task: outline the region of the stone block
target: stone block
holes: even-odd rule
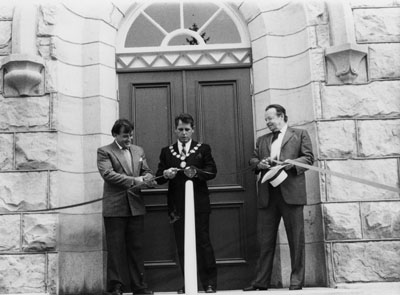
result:
[[[303,86],[312,82],[312,77],[316,74],[311,72],[311,67],[315,67],[314,66],[312,61],[313,57],[309,51],[300,54],[295,56],[284,58],[267,58],[268,62],[267,63],[269,79],[269,88],[288,89],[295,88]]]
[[[54,295],[58,294],[59,278],[58,264],[58,260],[59,254],[57,253],[48,253],[47,256],[47,292],[52,295]]]
[[[324,245],[321,241],[321,243],[309,243],[311,244],[306,243],[305,248],[306,255],[305,256],[306,259],[305,264],[305,285],[309,287],[317,287],[326,286],[326,280],[327,282],[326,273],[326,264],[325,259]]]
[[[291,2],[286,5],[280,6],[282,8],[263,12],[261,16],[262,17],[265,29],[263,31],[270,35],[278,35],[282,36],[289,35],[293,34],[302,30],[307,26],[307,17],[305,11],[304,4],[300,1],[295,2]],[[281,21],[284,19],[286,21]]]
[[[329,25],[327,24],[320,24],[322,25],[318,25],[315,27],[316,41],[317,46],[321,48],[327,48],[331,46],[330,41],[331,38],[330,35]]]
[[[56,169],[57,163],[57,155],[56,151],[57,147],[57,133],[52,132],[50,133],[38,132],[40,133],[16,133],[16,146],[15,150],[16,154],[16,168],[21,170],[40,169]]]
[[[263,91],[268,90],[271,86],[270,79],[269,58],[264,58],[266,59],[262,59],[257,62],[253,63],[254,81],[254,92],[256,95]]]
[[[20,250],[20,235],[21,237],[20,228],[20,214],[16,215],[0,215],[0,234],[1,238],[0,243],[0,252],[5,251],[5,252],[18,251]]]
[[[320,242],[324,240],[323,231],[323,227],[322,214],[321,205],[319,204],[317,205],[309,205],[304,207],[304,215],[305,237],[305,243],[311,243]]]
[[[248,23],[248,28],[250,36],[251,41],[257,40],[263,36],[265,36],[268,32],[266,29],[266,25],[264,21],[264,19],[262,13],[258,14]]]
[[[374,0],[351,0],[349,1],[352,8],[356,8],[371,7],[385,7],[396,6],[396,0],[381,0],[378,2]]]
[[[396,238],[400,238],[400,202],[375,202],[371,203],[361,203],[361,210],[363,221],[363,232],[365,238],[375,239]]]
[[[359,204],[355,203],[337,203],[333,204],[324,204],[324,218],[325,232],[326,240],[337,240],[358,239],[362,238],[361,226],[360,211]]]
[[[309,1],[299,1],[304,3],[304,10],[307,18],[307,22],[309,26],[325,24],[328,24],[328,20],[329,18],[328,12],[326,8],[326,4],[324,2],[317,0],[313,0]]]
[[[55,97],[56,103],[56,111],[55,118],[56,122],[57,130],[67,133],[76,134],[83,134],[83,99],[78,97],[74,97],[66,95],[60,93]],[[97,111],[92,109],[93,113],[97,113]]]
[[[400,116],[400,81],[377,81],[366,85],[321,86],[322,93],[321,97],[323,109],[323,119],[338,118],[361,117],[385,117]]]
[[[332,255],[335,272],[336,283],[365,282],[383,282],[398,281],[400,278],[400,241],[383,241],[381,242],[340,243],[333,244],[332,249]]]
[[[69,214],[61,213],[59,219],[60,234],[59,247],[61,251],[99,251],[103,249],[103,221],[102,212],[95,214]]]
[[[0,212],[12,212],[20,210],[24,210],[45,209],[47,206],[47,184],[48,172],[25,172],[19,173],[15,172],[13,173],[0,173]]]
[[[61,64],[54,60],[45,60],[45,86],[46,92],[50,93],[54,96],[57,91],[59,94],[58,83],[58,65],[60,65]],[[70,80],[65,80],[68,81]]]
[[[245,1],[240,5],[239,10],[245,21],[248,23],[261,13],[261,11],[259,5],[254,1]]]
[[[17,293],[45,293],[46,262],[45,258],[45,254],[19,255],[0,255],[0,273],[2,274],[0,277],[0,292],[8,294]]]
[[[64,6],[57,9],[57,26],[56,35],[67,42],[74,43],[87,43],[100,42],[114,46],[114,41],[116,37],[116,29],[99,19],[95,19],[85,18],[75,13]]]
[[[83,17],[86,19],[94,19],[102,21],[108,24],[112,27],[117,28],[120,20],[122,19],[123,15],[116,9],[111,1],[109,2],[104,1],[101,5],[90,1],[83,3],[79,1],[71,1],[65,4],[68,10],[75,14]]]
[[[400,16],[400,7],[390,7],[392,8],[368,9],[354,9],[353,12],[355,26],[355,30],[357,42],[366,42],[373,43],[380,42],[384,43],[391,42],[400,42],[400,24],[399,20]]]
[[[256,129],[266,128],[264,116],[265,107],[271,104],[277,103],[282,105],[286,108],[289,119],[289,125],[301,125],[315,120],[316,114],[314,113],[317,106],[312,107],[314,99],[313,98],[317,95],[319,96],[317,83],[312,83],[302,87],[287,90],[271,89],[259,93],[255,95]]]
[[[8,20],[12,20],[13,16],[14,9],[14,5],[11,1],[9,2],[4,2],[1,4],[0,5],[0,19],[1,21]]]
[[[49,37],[38,37],[37,39],[37,43],[39,48],[39,52],[40,56],[44,59],[49,59],[53,57],[52,54],[54,49],[53,46],[52,39]]]
[[[115,67],[115,48],[109,45],[97,42],[96,43],[82,44],[71,43],[57,38],[55,38],[55,43],[57,58],[60,61],[71,65],[80,66],[88,66],[96,64],[101,64],[113,68]]]
[[[48,130],[49,126],[50,99],[48,95],[43,97],[30,97],[4,98],[0,95],[0,130],[9,131],[43,130]]]
[[[336,161],[326,161],[327,169],[333,171],[353,176],[359,178],[383,184],[390,186],[397,187],[399,178],[398,174],[397,159],[380,159],[378,160],[358,160]],[[397,193],[379,188],[377,188],[364,184],[333,176],[327,176],[327,197],[328,201],[359,201],[376,200],[397,199],[400,197]]]
[[[11,134],[0,134],[0,146],[2,147],[0,151],[0,170],[9,170],[13,168],[13,148],[14,144],[13,142],[14,136]]]
[[[103,285],[104,277],[104,255],[102,251],[96,251],[94,252],[60,252],[59,257],[60,273],[59,277],[60,283],[60,293],[67,294],[96,293],[101,293],[106,288]]]
[[[356,138],[356,130],[354,121],[350,120],[343,120],[341,121],[321,121],[317,123],[319,152],[319,157],[328,158],[342,158],[353,157],[357,155]]]
[[[50,206],[53,207],[67,206],[101,198],[102,197],[103,181],[97,171],[96,172],[81,174],[58,171],[50,173]],[[102,202],[100,201],[91,204],[67,209],[63,209],[62,213],[97,213],[102,212]]]
[[[82,173],[83,171],[84,156],[83,149],[83,136],[79,135],[75,135],[63,133],[58,133],[58,145],[57,149],[58,163],[58,168],[63,171],[68,172]]]
[[[361,156],[370,157],[400,155],[400,149],[399,151],[400,141],[400,119],[395,119],[393,120],[367,120],[358,122],[358,126],[359,148]]]
[[[115,89],[116,83],[115,69],[100,65],[95,65],[84,67],[73,66],[61,63],[59,63],[57,67],[57,79],[60,81],[68,81],[68,83],[63,83],[59,85],[59,91],[64,94],[70,96],[82,97],[97,96],[102,96],[115,99],[116,93]]]
[[[258,39],[254,40],[252,43],[252,51],[253,61],[256,61],[262,58],[268,57],[287,57],[297,55],[303,53],[312,47],[314,44],[310,43],[312,39],[310,35],[314,32],[314,29],[307,28],[292,35],[284,36],[273,36],[267,35]]]
[[[11,53],[11,38],[12,26],[12,22],[7,20],[0,20],[0,54],[3,55],[7,55]]]
[[[97,133],[110,134],[110,130],[114,123],[118,118],[119,105],[117,100],[105,97],[100,96],[96,97],[89,97],[84,99],[83,104],[83,134],[93,134]]]
[[[38,36],[51,36],[55,34],[55,24],[59,23],[61,24],[59,17],[59,11],[60,7],[62,9],[59,3],[55,2],[42,2],[39,9],[40,9],[40,13],[38,21],[38,28],[37,32]]]
[[[396,53],[400,52],[400,43],[386,43],[384,44],[373,44],[369,45],[369,67],[370,77],[372,80],[379,79],[396,79],[400,77],[400,55]]]
[[[58,215],[54,214],[28,214],[23,216],[22,225],[22,249],[25,251],[33,251],[37,252],[42,251],[49,251],[56,250],[57,244],[57,235],[58,219]]]
[[[357,295],[373,295],[377,294],[394,295],[398,295],[400,292],[400,282],[382,282],[378,283],[374,282],[369,282],[367,283],[346,283],[336,284],[336,290],[342,290],[346,292],[346,295],[351,290],[355,291]]]

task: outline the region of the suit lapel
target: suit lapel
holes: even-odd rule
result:
[[[129,164],[126,159],[123,153],[124,153],[123,150],[120,149],[115,142],[114,142],[112,146],[112,150],[115,155],[120,163],[122,167],[127,175],[133,175]]]
[[[279,149],[283,150],[282,149],[292,136],[293,136],[294,132],[291,128],[288,127],[285,134],[283,139],[282,141],[281,148]]]

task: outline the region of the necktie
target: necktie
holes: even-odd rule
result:
[[[131,175],[133,171],[132,166],[132,158],[129,150],[125,148],[126,149],[122,149],[124,156],[128,164],[128,168]]]
[[[280,131],[274,131],[273,133],[272,131],[273,137],[272,138],[272,142],[274,142],[278,137],[280,133]]]
[[[186,145],[182,144],[181,157],[186,158],[186,151],[185,146]]]

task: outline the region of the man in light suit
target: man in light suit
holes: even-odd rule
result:
[[[290,250],[291,263],[290,290],[301,290],[304,284],[305,264],[305,248],[303,208],[306,203],[306,186],[304,173],[306,169],[289,164],[284,166],[288,177],[278,186],[274,187],[267,181],[262,184],[261,179],[270,168],[276,164],[271,160],[277,160],[281,161],[292,160],[312,166],[314,159],[310,137],[307,131],[288,127],[286,111],[281,105],[274,104],[266,107],[265,112],[265,119],[267,126],[272,132],[257,139],[256,147],[250,160],[250,164],[258,175],[261,171],[261,176],[258,185],[258,234],[260,253],[256,267],[256,277],[249,287],[244,288],[243,291],[267,290],[270,284],[277,233],[281,217],[284,222]]]
[[[115,295],[121,295],[124,290],[133,290],[134,294],[154,294],[147,288],[144,278],[144,264],[142,250],[143,245],[145,205],[140,193],[140,188],[146,186],[145,182],[149,182],[153,176],[147,164],[144,152],[141,147],[131,144],[133,128],[133,124],[127,120],[121,119],[116,121],[111,131],[114,138],[112,143],[97,150],[97,163],[99,172],[104,180],[103,205],[103,213],[107,246],[107,279],[108,291]]]
[[[196,239],[196,245],[198,272],[202,286],[206,293],[215,293],[217,286],[217,269],[215,257],[209,234],[209,220],[211,211],[209,193],[207,181],[216,177],[217,169],[208,144],[196,142],[191,138],[194,132],[194,121],[191,115],[183,113],[175,118],[175,133],[178,139],[176,143],[162,149],[160,156],[160,160],[156,176],[162,176],[156,181],[160,184],[168,182],[168,192],[167,196],[168,204],[168,212],[173,223],[176,243],[182,274],[184,271],[184,227],[185,205],[185,182],[190,179],[193,180],[195,213]],[[186,289],[183,287],[178,290],[178,294],[184,293]]]

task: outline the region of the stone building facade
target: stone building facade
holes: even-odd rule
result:
[[[369,180],[395,188],[391,191],[324,174],[307,171],[308,204],[305,209],[307,269],[306,284],[312,286],[366,287],[362,283],[394,283],[400,281],[400,108],[400,2],[396,0],[302,1],[234,1],[224,3],[235,10],[247,28],[251,51],[251,76],[254,134],[259,136],[267,132],[264,120],[264,107],[272,102],[286,106],[289,117],[289,125],[307,129],[312,137],[316,161],[315,166]],[[40,1],[33,3],[4,2],[0,4],[0,236],[0,293],[45,293],[58,294],[99,293],[105,288],[105,253],[100,202],[65,210],[39,211],[101,198],[102,182],[96,167],[96,148],[111,141],[110,128],[119,114],[119,104],[116,54],[119,50],[117,40],[121,27],[141,4],[133,1],[105,0],[100,2]],[[287,286],[290,266],[287,243],[283,227],[280,231],[274,280],[278,286]]]

